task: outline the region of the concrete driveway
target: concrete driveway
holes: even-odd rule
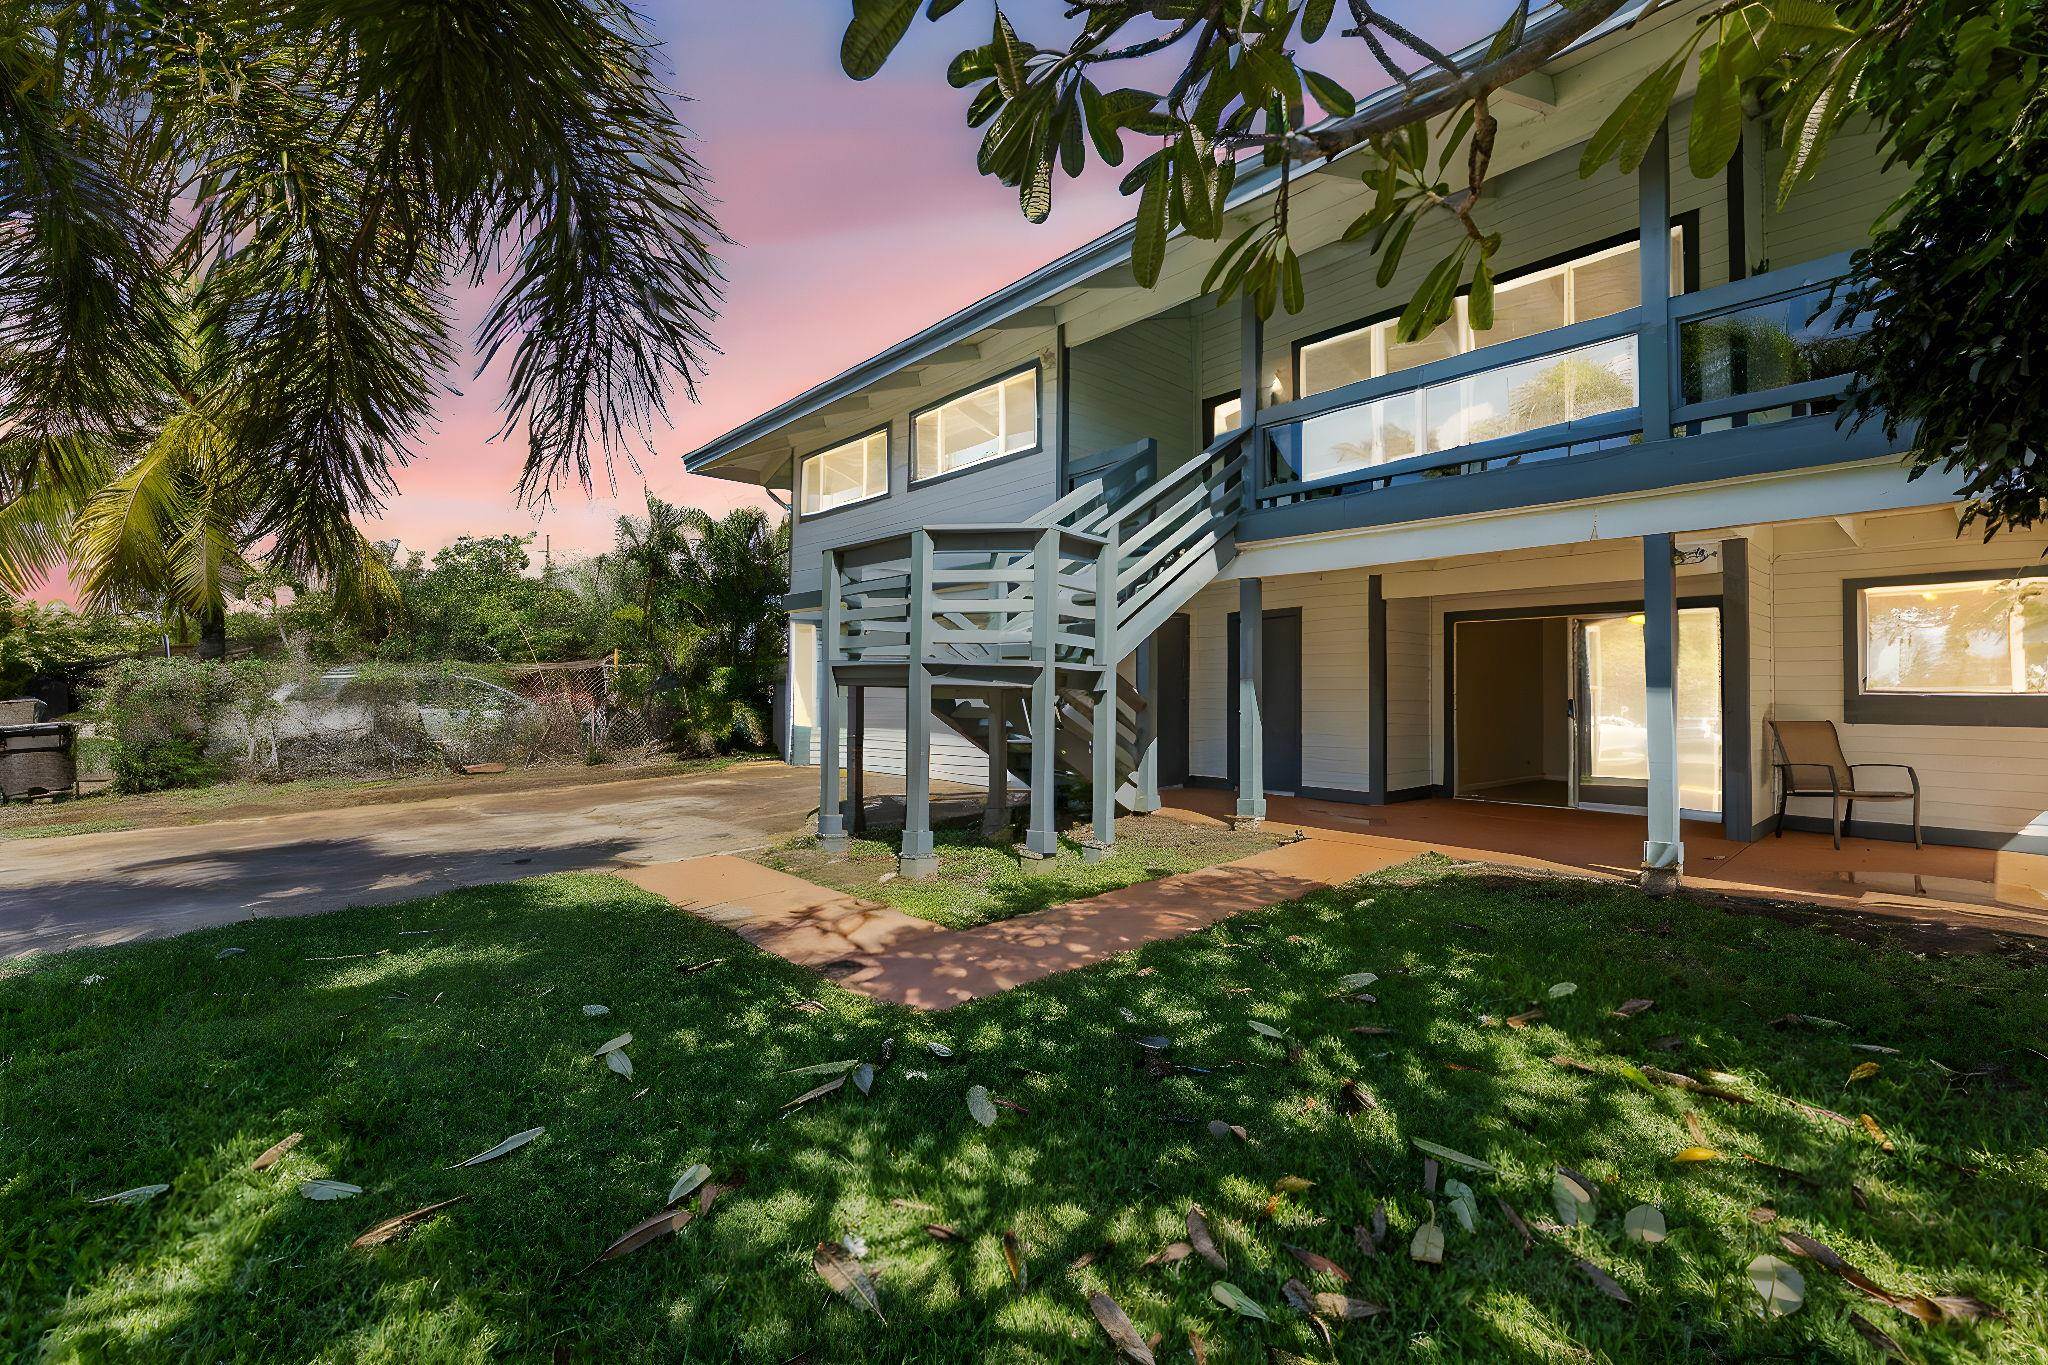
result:
[[[402,804],[369,805],[197,825],[0,842],[0,958],[158,936],[257,917],[310,914],[356,904],[387,902],[555,871],[630,866],[758,847],[800,830],[816,808],[817,770],[751,762],[725,771],[533,791],[512,791]]]

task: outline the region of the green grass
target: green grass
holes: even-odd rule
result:
[[[2039,1360],[2048,1348],[2048,1127],[2041,1101],[2047,967],[1994,957],[1920,958],[1718,909],[1578,882],[1535,883],[1410,868],[936,1016],[867,1003],[615,880],[572,875],[28,962],[0,977],[0,1344],[55,1360],[531,1360],[1100,1361],[1112,1358],[1084,1299],[1104,1287],[1173,1361],[1195,1328],[1215,1361],[1265,1361],[1267,1348],[1328,1359],[1282,1299],[1290,1242],[1334,1257],[1387,1313],[1337,1328],[1342,1360],[1874,1359],[1847,1321],[1858,1311],[1929,1361]],[[1806,1306],[1782,1321],[1760,1318],[1743,1267],[1778,1241],[1748,1213],[1765,1204],[1891,1289],[1970,1292],[2010,1312],[2011,1322],[1921,1329],[1808,1262]],[[1478,1230],[1451,1228],[1441,1269],[1414,1264],[1404,1250],[1428,1210],[1414,1137],[1480,1156],[1498,1173],[1458,1172],[1479,1194]],[[589,1264],[616,1235],[658,1209],[677,1173],[695,1161],[747,1182],[695,1224],[618,1262]],[[1524,1251],[1494,1202],[1546,1217],[1555,1162],[1601,1183],[1595,1225]],[[1218,1227],[1231,1281],[1273,1316],[1269,1324],[1231,1316],[1210,1294],[1220,1276],[1198,1259],[1144,1269],[1197,1201]],[[810,1267],[814,1247],[852,1232],[866,1240],[887,1324],[835,1298]],[[819,1079],[779,1071],[878,1053],[894,1037],[897,1054],[865,1099],[851,1087],[786,1115],[779,1106]],[[1624,1059],[1691,1073],[1730,1070],[1759,1102],[1740,1107],[1628,1081]],[[468,1197],[403,1242],[364,1254],[347,1242],[381,1218],[458,1194]],[[1622,1239],[1622,1213],[1640,1201],[1664,1208],[1672,1238],[1652,1249]],[[1880,1119],[1898,1150],[1782,1103],[1781,1096]],[[534,1124],[547,1135],[493,1165],[451,1171],[450,1164]],[[631,1030],[636,1076],[625,1081],[590,1057],[602,1040]],[[1027,1108],[979,1128],[964,1103],[975,1083]],[[1149,1077],[1134,1039],[1157,1032],[1189,1072]],[[1728,1159],[1680,1168],[1689,1110]],[[294,1189],[321,1175],[365,1186],[352,1201],[308,1203]],[[1384,1200],[1387,1249],[1368,1259],[1349,1235]],[[158,1181],[172,1188],[144,1205],[87,1207],[87,1198]],[[1605,1298],[1573,1266],[1581,1256],[1607,1268],[1636,1306]],[[1347,1118],[1333,1104],[1346,1077],[1370,1089],[1378,1108]],[[258,1152],[294,1130],[306,1136],[275,1172],[249,1170]],[[1030,1288],[1013,1288],[1000,1247],[1005,1229],[1021,1239]],[[1335,980],[1377,971],[1376,1005],[1344,999]],[[1812,1190],[1733,1157],[1738,1152],[1812,1174]],[[1548,1016],[1523,1030],[1484,1023],[1540,1003]],[[1845,1028],[1771,1026],[1786,1011],[1833,1017]],[[2029,1090],[1953,1075],[1986,1061]],[[1208,1136],[1212,1118],[1243,1125],[1250,1142]],[[1608,1011],[1636,995],[1657,1004],[1629,1020]],[[1252,1032],[1253,1019],[1285,1031],[1300,1052]],[[1316,1183],[1268,1205],[1283,1175]],[[966,1239],[943,1245],[921,1231],[936,1220]],[[1875,1055],[1881,1073],[1849,1086],[1850,1069]]]
[[[1080,843],[1062,836],[1056,857],[1038,860],[1021,857],[1021,842],[993,844],[978,835],[978,826],[943,826],[933,832],[939,870],[934,878],[917,880],[895,876],[901,831],[877,831],[877,837],[851,840],[845,855],[822,851],[815,836],[800,836],[777,848],[749,855],[766,866],[891,906],[905,912],[955,929],[1003,919],[1173,874],[1197,870],[1275,847],[1282,841],[1270,833],[1244,832],[1162,816],[1119,818],[1111,850],[1099,863],[1084,862]]]

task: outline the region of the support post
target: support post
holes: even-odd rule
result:
[[[1371,804],[1385,804],[1388,799],[1388,739],[1389,719],[1387,625],[1382,575],[1370,574],[1367,587],[1368,642],[1367,655],[1368,797]]]
[[[937,874],[937,861],[933,847],[930,812],[930,770],[933,690],[932,677],[928,664],[933,550],[930,531],[921,529],[911,534],[908,600],[909,604],[908,664],[906,710],[905,816],[898,870],[905,878],[927,878]]]
[[[1721,624],[1721,703],[1723,832],[1728,839],[1746,843],[1754,838],[1752,765],[1754,761],[1756,736],[1750,731],[1751,693],[1749,541],[1735,536],[1720,542],[1722,597]]]
[[[1238,690],[1239,706],[1237,743],[1238,763],[1238,798],[1232,823],[1234,828],[1257,829],[1267,815],[1263,775],[1263,728],[1261,710],[1263,683],[1263,633],[1262,580],[1255,578],[1239,579],[1240,599],[1238,618]]]
[[[1057,689],[1055,637],[1058,623],[1058,578],[1060,543],[1058,528],[1047,528],[1039,534],[1034,555],[1032,657],[1037,669],[1033,676],[1030,721],[1032,750],[1030,809],[1024,852],[1029,857],[1050,858],[1058,852],[1056,823]]]
[[[988,758],[987,783],[988,795],[982,823],[983,836],[993,840],[1009,829],[1009,726],[1013,708],[1009,689],[995,688],[989,691],[987,698],[989,728],[986,747]]]
[[[848,832],[856,838],[865,834],[867,827],[865,800],[865,686],[848,687],[848,729],[845,813]]]
[[[1641,877],[1643,889],[1655,895],[1675,890],[1682,875],[1684,853],[1680,817],[1681,806],[1677,754],[1677,609],[1673,538],[1668,532],[1643,536],[1645,713],[1647,762],[1647,826]]]
[[[1136,693],[1142,704],[1136,719],[1136,757],[1133,779],[1136,790],[1134,805],[1139,813],[1150,813],[1160,809],[1159,782],[1159,685],[1156,635],[1137,647],[1135,663]]]
[[[1638,338],[1639,404],[1646,442],[1666,441],[1671,437],[1673,400],[1672,367],[1673,338],[1668,319],[1671,279],[1669,163],[1670,155],[1668,121],[1658,126],[1638,170],[1639,210],[1639,256],[1642,323]]]
[[[823,552],[822,613],[819,633],[821,657],[819,706],[820,740],[820,801],[818,813],[818,834],[821,846],[831,852],[844,852],[847,841],[841,803],[840,783],[845,721],[845,692],[836,675],[835,656],[839,646],[843,588],[838,552],[830,549]]]
[[[1251,295],[1248,291],[1241,299],[1240,320],[1240,424],[1246,433],[1244,448],[1247,453],[1245,480],[1245,505],[1248,510],[1255,506],[1266,475],[1266,437],[1258,421],[1262,397],[1261,377],[1264,342],[1264,322]]]
[[[1092,820],[1091,839],[1083,850],[1084,861],[1101,861],[1114,844],[1119,724],[1117,709],[1120,651],[1117,640],[1117,606],[1116,577],[1121,555],[1118,528],[1113,520],[1106,529],[1106,543],[1098,550],[1095,571],[1095,661],[1098,671],[1091,722],[1091,756]]]

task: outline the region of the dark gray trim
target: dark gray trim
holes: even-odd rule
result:
[[[1241,399],[1241,393],[1234,390],[1204,398],[1200,402],[1200,414],[1199,419],[1202,445],[1205,446],[1219,437],[1213,432],[1215,413],[1224,403]],[[1244,423],[1244,413],[1240,411],[1240,428]]]
[[[1999,832],[1950,827],[1924,827],[1922,832],[1926,843],[2048,856],[2048,835]],[[1875,822],[1857,821],[1843,826],[1843,837],[1912,844],[1912,826]],[[1826,835],[1832,832],[1831,820],[1823,817],[1787,814],[1784,821],[1784,828],[1797,832],[1809,832]],[[1774,814],[1756,823],[1751,837],[1759,840],[1773,835],[1779,825]]]
[[[1590,255],[1640,241],[1639,227],[1554,253],[1495,276],[1495,289],[1510,285],[1519,279],[1574,262]],[[1296,339],[1290,347],[1290,398],[1302,398],[1301,356],[1304,348],[1342,337],[1400,317],[1406,302]],[[1696,289],[1700,271],[1699,209],[1692,209],[1671,218],[1669,225],[1682,228],[1682,281],[1687,292]],[[1482,345],[1465,354],[1479,354],[1490,348]],[[1467,297],[1470,287],[1459,290],[1454,298]]]
[[[1864,692],[1862,590],[1874,587],[2048,577],[2048,565],[2036,564],[2012,570],[1988,569],[1925,572],[1850,579],[1842,581],[1842,642],[1841,661],[1845,723],[1945,726],[2048,727],[2048,695],[1966,696],[1931,694],[1873,694]]]
[[[1297,798],[1369,806],[1384,803],[1374,799],[1371,793],[1348,788],[1314,786],[1303,784],[1294,793]]]
[[[1029,361],[983,378],[911,411],[908,415],[906,429],[908,489],[914,490],[938,484],[968,474],[1041,453],[1045,450],[1046,426],[1046,396],[1042,361],[1035,357]],[[917,423],[921,416],[938,410],[959,399],[992,387],[997,387],[1026,372],[1034,375],[1035,443],[1029,448],[1003,454],[956,469],[924,477],[918,477]]]
[[[1367,595],[1368,635],[1367,684],[1368,774],[1370,799],[1375,803],[1385,803],[1388,791],[1389,669],[1386,610],[1382,574],[1368,575]]]
[[[792,463],[793,494],[792,499],[792,526],[814,522],[841,512],[868,505],[890,496],[893,491],[890,464],[893,454],[893,431],[891,422],[885,421],[879,425],[797,456]],[[864,441],[876,434],[884,435],[884,487],[881,492],[816,512],[805,512],[802,506],[803,467],[809,460],[851,444]]]
[[[1754,737],[1748,731],[1751,706],[1750,614],[1751,606],[1747,540],[1732,538],[1721,541],[1721,573],[1722,783],[1723,830],[1729,839],[1744,840],[1752,826],[1752,767],[1755,755]]]
[[[1055,356],[1057,371],[1055,386],[1056,456],[1055,489],[1065,490],[1071,456],[1070,425],[1071,403],[1071,353],[1066,340],[1067,330],[1064,322],[1055,326]]]
[[[1190,773],[1186,779],[1185,786],[1215,790],[1235,790],[1235,783],[1226,778],[1207,775]]]
[[[1442,784],[1425,784],[1390,791],[1387,798],[1388,804],[1422,800],[1445,798],[1449,793]]]
[[[1619,615],[1645,611],[1643,599],[1628,600],[1447,612],[1443,614],[1443,770],[1447,779],[1437,787],[1446,794],[1454,795],[1457,769],[1455,750],[1456,729],[1455,646],[1457,625],[1465,622],[1601,615]],[[1678,598],[1678,608],[1724,607],[1720,595],[1696,595]],[[1726,739],[1726,724],[1724,715],[1724,747]]]
[[[822,588],[807,591],[784,594],[777,599],[779,606],[785,611],[793,614],[820,611],[823,603]]]
[[[1661,441],[1647,441],[1534,462],[1255,509],[1242,518],[1237,538],[1240,545],[1266,540],[1567,502],[1841,464],[1895,454],[1911,442],[1909,430],[1891,439],[1873,421],[1851,431],[1840,431],[1833,413]]]
[[[1748,277],[1746,237],[1747,233],[1743,147],[1739,141],[1724,171],[1726,229],[1727,239],[1727,277],[1730,282],[1740,281]]]

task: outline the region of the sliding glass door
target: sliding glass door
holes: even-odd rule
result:
[[[1579,805],[1642,805],[1649,775],[1643,614],[1574,617],[1573,639],[1575,660],[1573,802]],[[1723,739],[1720,616],[1716,606],[1680,610],[1677,692],[1679,777],[1682,806],[1690,812],[1720,812]]]

